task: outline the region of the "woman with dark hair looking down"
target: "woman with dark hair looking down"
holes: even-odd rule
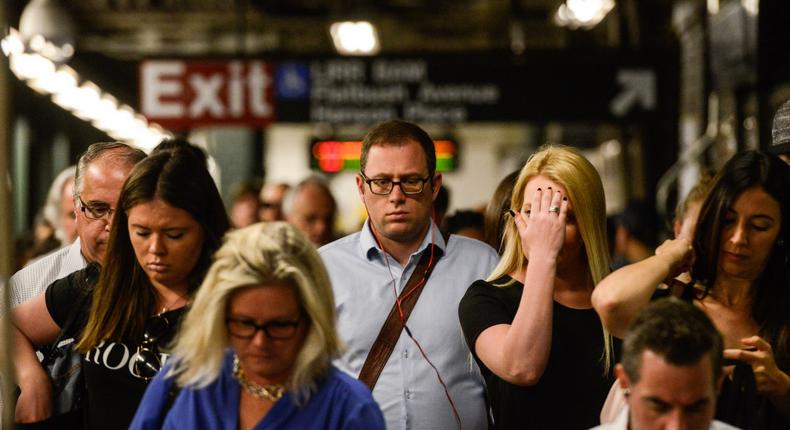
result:
[[[746,151],[733,156],[716,176],[702,206],[692,242],[684,238],[667,241],[658,248],[655,256],[613,272],[600,283],[593,294],[593,303],[607,328],[616,336],[622,336],[635,316],[653,297],[672,294],[691,300],[710,317],[724,338],[724,357],[737,364],[725,368],[726,378],[718,401],[717,418],[732,425],[749,429],[790,429],[790,274],[788,246],[790,241],[790,168],[774,155],[757,151]],[[690,267],[692,282],[686,285],[673,279]],[[657,289],[663,282],[672,286]]]
[[[40,296],[18,307],[14,315],[15,347],[14,355],[21,392],[17,405],[17,417],[44,419],[51,414],[51,384],[34,353],[35,347],[53,342],[72,312],[77,312],[74,324],[70,324],[68,336],[76,339],[78,351],[86,355],[83,362],[85,425],[92,429],[125,428],[129,425],[149,379],[153,377],[167,358],[167,343],[173,336],[184,311],[209,266],[212,253],[218,248],[229,223],[221,198],[202,160],[185,143],[168,149],[157,151],[136,165],[124,184],[116,207],[96,216],[115,216],[103,268],[94,286],[80,284],[76,278],[81,272],[55,282]]]

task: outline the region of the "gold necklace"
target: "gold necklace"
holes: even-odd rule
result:
[[[189,291],[179,295],[168,305],[163,305],[162,310],[156,315],[161,315],[169,311],[177,304],[179,300],[185,300],[185,304],[189,304],[189,299],[187,298],[189,294]],[[160,297],[164,298],[163,297],[160,292]]]
[[[233,372],[233,376],[246,391],[253,396],[259,399],[268,400],[275,402],[281,398],[285,391],[284,385],[280,384],[260,385],[247,379],[241,366],[237,355],[234,354]]]

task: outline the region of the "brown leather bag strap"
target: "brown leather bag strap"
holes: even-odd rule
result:
[[[438,260],[442,256],[442,251],[438,246],[431,244],[423,253],[420,260],[400,294],[401,308],[403,315],[403,322],[401,322],[398,311],[397,303],[394,304],[368,354],[360,372],[358,379],[368,386],[372,391],[385,365],[394,349],[400,335],[410,314],[414,307]],[[434,262],[429,266],[431,254],[430,247],[434,247]],[[425,281],[404,299],[403,297],[424,279]]]

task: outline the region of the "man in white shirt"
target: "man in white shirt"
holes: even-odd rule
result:
[[[54,281],[82,268],[94,261],[101,263],[105,253],[111,225],[116,205],[123,183],[136,163],[146,157],[144,152],[120,142],[101,142],[92,144],[80,158],[77,166],[73,196],[78,238],[70,245],[62,248],[36,261],[19,271],[10,278],[10,307],[15,307],[40,294]]]
[[[717,397],[723,378],[722,338],[706,315],[692,305],[674,298],[659,300],[648,305],[633,323],[623,342],[622,361],[614,368],[620,384],[625,393],[627,405],[613,422],[596,427],[595,430],[658,430],[662,429],[713,430],[730,430],[736,427],[713,420]]]

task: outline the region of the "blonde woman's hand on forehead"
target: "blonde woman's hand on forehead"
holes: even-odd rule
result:
[[[542,258],[556,260],[565,240],[565,228],[568,206],[567,198],[557,191],[550,188],[544,189],[538,188],[530,200],[525,199],[520,212],[515,214],[514,219],[521,239],[522,249],[527,260]]]

